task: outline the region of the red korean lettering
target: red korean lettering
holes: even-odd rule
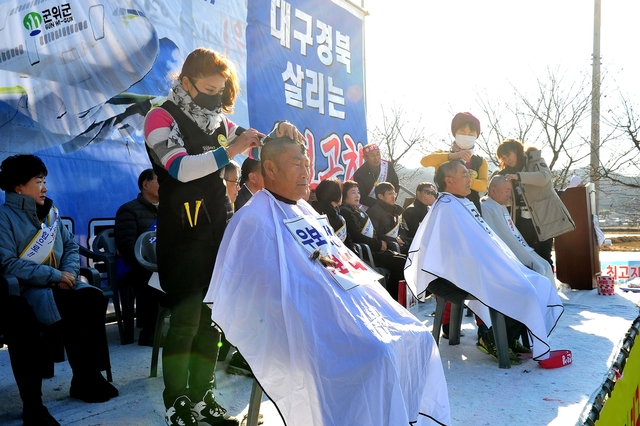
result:
[[[318,173],[320,180],[323,180],[330,177],[338,177],[344,175],[344,166],[339,162],[341,147],[341,142],[338,136],[332,133],[328,138],[321,141],[320,144],[320,149],[324,157],[329,161],[326,169]]]

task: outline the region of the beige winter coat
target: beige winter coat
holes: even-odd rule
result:
[[[525,165],[522,171],[517,173],[524,200],[532,216],[532,220],[540,242],[574,230],[576,226],[567,209],[555,191],[551,178],[551,172],[541,155],[541,151],[531,147],[525,154]],[[512,209],[512,215],[515,221],[515,209]]]

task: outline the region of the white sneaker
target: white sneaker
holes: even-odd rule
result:
[[[195,419],[199,422],[205,423],[209,425],[222,426],[239,426],[239,422],[236,418],[226,415],[226,410],[219,404],[215,401],[215,397],[212,390],[208,390],[205,395],[202,401],[198,402],[192,409],[195,415]]]

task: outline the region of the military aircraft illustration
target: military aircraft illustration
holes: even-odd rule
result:
[[[118,122],[117,116],[124,114],[139,98],[126,103],[116,98],[150,72],[158,56],[159,44],[157,32],[145,14],[132,2],[125,0],[63,0],[58,3],[27,0],[0,3],[0,109],[0,127],[12,121],[14,133],[16,122],[36,122],[40,128],[42,137],[36,150],[62,143],[60,138],[68,141],[82,135],[92,134],[106,123]]]

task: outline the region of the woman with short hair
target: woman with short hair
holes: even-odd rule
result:
[[[342,202],[342,186],[339,180],[334,178],[329,178],[320,182],[315,190],[316,200],[311,203],[314,208],[318,213],[326,215],[329,222],[334,232],[344,243],[348,248],[352,249],[353,244],[347,232],[346,222],[344,218],[340,213],[340,206]]]
[[[23,420],[25,425],[59,425],[42,403],[42,374],[38,367],[49,349],[44,346],[41,332],[60,332],[73,374],[69,396],[91,403],[104,402],[118,395],[118,390],[102,376],[101,371],[110,368],[105,326],[106,300],[101,290],[78,280],[79,264],[78,246],[73,236],[62,223],[57,209],[47,195],[46,177],[49,172],[41,159],[33,155],[16,155],[7,158],[0,164],[0,187],[5,193],[5,204],[0,207],[0,273],[16,277],[20,285],[20,295],[29,305],[24,309],[16,311],[14,316],[6,313],[17,308],[3,299],[0,309],[12,367],[23,404]]]

